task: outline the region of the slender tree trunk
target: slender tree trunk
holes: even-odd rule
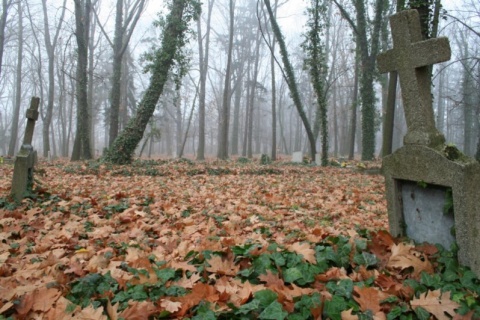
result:
[[[138,0],[133,3],[133,8],[127,16],[124,23],[124,10],[125,0],[117,0],[116,5],[115,31],[113,45],[113,62],[112,66],[113,70],[112,79],[112,85],[110,99],[111,103],[110,108],[109,137],[109,147],[111,147],[119,132],[119,118],[120,112],[121,90],[122,66],[122,61],[130,39],[133,32],[143,10],[144,6],[145,0]]]
[[[173,63],[178,50],[183,42],[183,38],[186,30],[185,25],[188,21],[184,21],[184,12],[190,4],[188,0],[174,0],[172,4],[171,11],[167,19],[160,48],[155,54],[150,83],[139,105],[135,116],[129,122],[126,127],[117,138],[114,143],[105,156],[105,160],[113,163],[120,164],[130,163],[136,148],[142,139],[146,127],[155,110],[159,98],[163,91],[164,86],[168,78],[169,71]],[[195,12],[191,13],[196,20],[197,8],[195,7]]]
[[[214,0],[210,0],[208,3],[207,22],[207,28],[205,36],[205,52],[203,49],[203,45],[201,29],[201,25],[200,18],[197,22],[197,30],[199,50],[200,83],[199,102],[199,140],[197,154],[197,160],[205,160],[205,119],[206,97],[206,82],[208,70],[210,38],[211,22],[211,17]]]
[[[0,16],[0,76],[1,74],[3,62],[4,47],[5,41],[5,31],[8,14],[8,11],[13,1],[14,0],[2,0],[2,13]]]
[[[359,65],[358,50],[355,59],[354,83],[353,92],[352,104],[351,111],[352,112],[351,116],[350,133],[349,154],[348,159],[353,161],[355,152],[355,141],[356,141],[355,137],[357,128],[356,129],[357,121],[357,117],[358,95],[359,69]]]
[[[43,156],[47,157],[50,151],[50,129],[52,120],[55,97],[55,50],[62,26],[66,8],[66,0],[63,1],[60,18],[52,41],[49,28],[48,12],[46,0],[42,0],[43,13],[44,17],[44,33],[45,45],[48,58],[48,89],[46,111],[43,120]]]
[[[258,30],[257,33],[255,45],[255,57],[253,74],[250,84],[249,111],[248,133],[247,154],[248,159],[253,157],[253,126],[255,107],[256,97],[257,83],[259,70],[260,50],[260,42],[261,44],[260,30]]]
[[[230,112],[231,96],[231,78],[232,56],[233,48],[234,26],[234,0],[229,0],[230,23],[229,32],[229,41],[227,57],[227,63],[225,75],[224,90],[223,94],[222,107],[221,112],[219,118],[219,125],[218,148],[217,157],[224,160],[228,158],[228,144]]]
[[[445,128],[445,103],[444,92],[445,70],[441,71],[440,70],[439,77],[438,87],[437,106],[437,127],[440,132],[443,133]]]
[[[18,126],[21,103],[22,77],[23,51],[23,17],[22,2],[18,0],[18,44],[17,57],[16,76],[15,99],[15,105],[13,117],[12,124],[11,136],[9,145],[8,154],[12,156],[15,154],[16,145],[18,133]]]

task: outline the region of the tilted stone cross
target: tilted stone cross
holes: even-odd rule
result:
[[[397,71],[399,75],[408,133],[404,136],[404,144],[418,144],[435,147],[445,142],[444,136],[436,129],[435,124],[432,103],[428,65],[449,60],[451,55],[450,45],[448,39],[443,37],[424,40],[422,38],[419,14],[416,10],[404,10],[390,17],[393,42],[393,49],[381,54],[377,58],[378,69],[382,73],[393,71]]]
[[[16,201],[20,201],[23,197],[25,192],[31,188],[33,183],[33,171],[36,160],[36,151],[34,151],[32,146],[33,134],[36,120],[38,119],[38,108],[40,99],[37,97],[32,97],[30,108],[26,111],[27,123],[23,143],[16,157],[13,176],[12,187],[12,195]]]

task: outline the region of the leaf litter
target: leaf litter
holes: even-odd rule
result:
[[[386,231],[388,227],[383,177],[343,168],[280,164],[261,166],[254,163],[216,162],[196,164],[189,161],[138,161],[130,166],[115,167],[97,163],[74,164],[58,162],[40,164],[44,176],[38,177],[35,194],[16,205],[8,201],[13,167],[4,166],[0,177],[3,200],[0,212],[0,318],[29,319],[184,319],[359,319],[367,315],[374,319],[390,319],[392,315],[464,319],[474,319],[480,312],[478,280],[467,270],[455,269],[456,275],[449,274],[451,283],[448,291],[440,291],[439,287],[446,286],[448,280],[435,278],[439,272],[453,272],[438,262],[449,255],[431,245],[418,246],[392,238]],[[471,279],[456,286],[461,276]]]

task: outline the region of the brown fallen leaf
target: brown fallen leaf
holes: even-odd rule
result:
[[[461,306],[450,299],[450,292],[448,291],[442,294],[440,289],[433,291],[429,291],[410,301],[410,304],[414,310],[418,307],[422,307],[430,313],[434,315],[438,320],[447,320],[451,318],[445,314],[455,317],[455,310]]]
[[[356,302],[360,305],[360,309],[364,312],[368,310],[372,311],[373,314],[377,314],[381,311],[381,307],[380,302],[390,296],[374,287],[359,287],[355,286],[353,290],[354,294],[353,297]]]
[[[312,264],[316,264],[315,252],[308,243],[305,242],[301,243],[298,242],[287,246],[287,249],[296,253],[303,256],[304,259],[308,262]]]

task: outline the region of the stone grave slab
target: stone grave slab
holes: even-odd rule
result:
[[[393,49],[381,54],[377,58],[379,72],[398,71],[407,125],[407,133],[404,138],[404,146],[392,154],[383,158],[382,169],[385,176],[387,205],[390,233],[394,236],[408,236],[419,242],[438,243],[448,248],[455,240],[459,248],[458,259],[461,264],[468,266],[480,277],[480,214],[480,164],[473,159],[463,155],[454,147],[446,144],[444,137],[435,127],[428,69],[429,65],[448,60],[450,56],[450,46],[447,38],[439,38],[422,40],[419,16],[417,10],[406,10],[393,15],[390,19],[393,42]],[[446,201],[453,199],[453,215],[445,215],[443,208]],[[451,195],[452,199],[447,199],[447,190]]]
[[[445,248],[449,249],[455,241],[455,237],[453,236],[455,223],[454,220],[453,212],[445,211],[445,205],[448,200],[447,192],[448,188],[432,185],[425,185],[409,181],[401,181],[401,192],[403,208],[403,214],[405,222],[405,232],[408,237],[420,243],[423,242],[436,243],[440,244]]]
[[[303,153],[300,151],[296,152],[293,152],[292,155],[291,162],[298,163],[302,163],[303,161]]]

